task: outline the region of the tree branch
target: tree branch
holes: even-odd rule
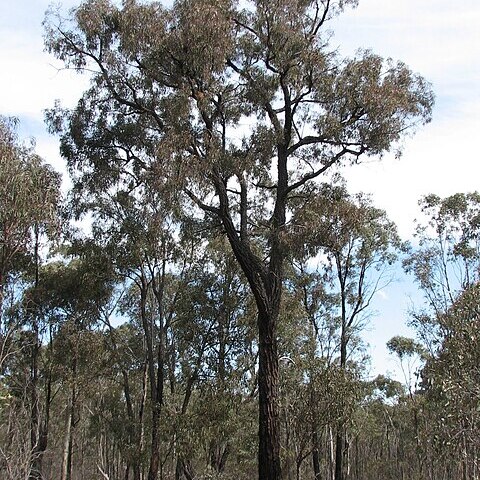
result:
[[[204,211],[218,216],[220,212],[218,208],[208,205],[202,202],[190,189],[186,188],[185,187],[185,192],[189,197],[198,207]]]
[[[286,194],[287,194],[298,188],[303,185],[308,181],[316,178],[327,170],[349,151],[345,146],[344,148],[325,164],[321,168],[310,173],[304,175],[301,179],[294,183],[288,186],[286,190]]]

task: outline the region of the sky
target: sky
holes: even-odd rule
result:
[[[480,190],[480,165],[475,140],[480,130],[480,2],[476,0],[463,0],[459,3],[448,0],[360,0],[358,8],[345,13],[335,21],[333,42],[343,54],[353,55],[358,48],[367,48],[380,55],[405,62],[413,71],[419,73],[431,82],[436,98],[432,122],[418,130],[415,136],[406,139],[402,157],[398,160],[390,156],[346,169],[344,173],[350,190],[371,193],[376,206],[385,209],[391,219],[395,221],[403,238],[414,241],[414,218],[421,218],[417,202],[423,195],[434,193],[443,197],[459,192]],[[364,336],[369,343],[372,357],[372,374],[389,371],[403,381],[397,360],[387,353],[385,344],[394,335],[414,336],[414,332],[407,327],[408,313],[413,304],[421,301],[421,297],[411,279],[398,269],[398,279],[377,295],[373,307],[377,312]]]
[[[348,10],[330,24],[334,35],[331,42],[344,55],[353,55],[358,48],[367,48],[380,55],[405,62],[412,70],[421,74],[432,84],[436,99],[432,122],[422,128],[411,138],[406,138],[401,159],[388,155],[345,169],[343,173],[351,191],[370,193],[376,206],[385,209],[390,218],[395,221],[403,238],[412,239],[415,218],[419,216],[418,200],[425,194],[434,193],[442,196],[479,189],[480,169],[475,137],[480,133],[480,0],[463,0],[457,3],[450,0],[360,0],[358,8]],[[56,60],[43,51],[43,33],[42,22],[50,0],[0,0],[0,114],[19,117],[21,137],[35,137],[37,153],[60,170],[64,170],[58,151],[58,140],[47,133],[43,120],[43,110],[52,107],[56,98],[65,106],[73,106],[88,83],[86,78],[64,70]],[[376,312],[364,336],[371,345],[372,373],[398,372],[396,361],[386,353],[385,342],[395,334],[414,335],[406,325],[407,311],[419,295],[411,281],[398,270],[398,279],[377,295],[373,307]],[[78,4],[78,0],[64,0],[61,4],[64,12]]]

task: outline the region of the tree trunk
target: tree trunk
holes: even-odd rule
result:
[[[39,328],[39,321],[34,310],[32,320],[33,324],[34,342],[32,354],[31,373],[31,446],[32,456],[29,477],[30,480],[43,479],[42,468],[43,458],[48,445],[50,410],[52,399],[52,368],[50,364],[46,372],[46,379],[43,402],[43,414],[41,415],[39,392],[39,364],[42,341],[40,337]],[[39,285],[39,256],[38,252],[39,248],[38,232],[36,229],[35,256],[36,260],[35,269],[35,291]],[[49,329],[49,340],[48,347],[51,353],[53,342],[53,336],[51,323]]]
[[[40,410],[38,394],[38,367],[39,345],[39,336],[37,320],[35,317],[33,320],[33,332],[34,336],[32,348],[30,383],[30,400],[31,404],[30,421],[30,434],[31,462],[29,480],[33,480],[41,478],[41,464],[40,453],[37,454],[39,438],[39,408]]]
[[[333,480],[334,479],[335,471],[335,456],[334,443],[332,427],[328,426],[328,430],[327,435],[328,433],[329,453],[329,467],[330,473],[329,478]]]
[[[157,404],[152,407],[152,421],[151,446],[150,463],[148,475],[148,480],[156,480],[159,468],[160,441],[159,432],[160,406]]]
[[[314,480],[320,480],[321,476],[320,456],[319,447],[319,441],[318,436],[317,427],[318,426],[314,425],[312,435],[312,442],[313,446],[312,451],[312,463],[314,475]]]
[[[136,422],[130,392],[130,384],[127,370],[122,369],[123,383],[123,387],[129,422],[129,440],[131,445],[136,447],[133,457],[129,457],[125,476],[127,480],[129,475],[130,469],[131,468],[133,472],[133,480],[140,480],[140,465],[139,465],[141,454],[141,442],[140,427],[134,423]]]
[[[145,334],[147,367],[150,390],[151,406],[151,438],[149,467],[147,480],[156,480],[160,464],[160,434],[159,430],[161,410],[163,399],[163,380],[164,358],[164,350],[161,345],[156,356],[154,353],[154,339],[156,339],[154,321],[147,318],[147,296],[149,285],[146,279],[142,275],[140,286],[140,302],[142,326]],[[160,327],[160,344],[163,340],[163,331]]]
[[[335,463],[335,480],[343,480],[343,466],[344,444],[344,429],[343,424],[338,427],[338,431],[336,437]]]
[[[162,410],[164,386],[164,375],[166,347],[163,296],[164,292],[166,265],[166,259],[165,244],[162,245],[164,256],[162,262],[162,267],[160,281],[158,285],[154,275],[152,279],[152,287],[157,302],[158,320],[159,320],[158,333],[157,358],[156,359],[157,366],[156,379],[154,373],[153,343],[155,336],[155,327],[153,322],[151,323],[150,334],[150,340],[151,346],[148,351],[149,355],[149,367],[151,387],[152,419],[151,453],[148,480],[156,480],[157,478],[160,465],[160,418]],[[145,316],[145,298],[142,301],[142,315]]]
[[[3,311],[3,306],[4,288],[4,275],[1,268],[0,271],[0,321],[2,321]],[[1,323],[0,325],[1,327]]]
[[[43,457],[48,445],[49,424],[50,416],[50,410],[52,393],[51,388],[52,379],[51,376],[51,372],[49,370],[45,392],[45,408],[44,417],[38,428],[38,437],[33,452],[32,464],[30,474],[30,479],[39,479],[43,478],[42,471]]]
[[[337,266],[339,274],[339,278],[341,289],[341,312],[342,318],[340,348],[340,369],[345,373],[347,358],[347,345],[348,341],[347,332],[346,303],[346,280],[343,276],[340,261],[337,256]],[[343,471],[344,443],[345,429],[344,420],[340,418],[337,428],[335,458],[335,480],[344,480]]]
[[[74,357],[72,370],[73,376],[70,403],[68,410],[66,423],[64,447],[62,463],[61,480],[71,480],[72,476],[72,462],[73,440],[74,418],[76,403],[76,360]]]
[[[259,370],[258,374],[259,396],[259,435],[258,468],[259,480],[281,480],[280,449],[280,429],[278,399],[278,383],[279,379],[277,345],[277,322],[279,314],[284,275],[283,271],[284,253],[281,240],[281,232],[285,225],[286,213],[287,183],[288,179],[286,147],[282,147],[278,154],[278,177],[277,196],[271,222],[271,231],[269,237],[269,261],[267,265],[251,251],[249,244],[247,230],[247,201],[246,190],[242,186],[240,233],[232,220],[230,213],[229,201],[224,180],[218,172],[214,171],[214,181],[220,204],[217,214],[221,220],[234,254],[248,281],[255,299],[258,312],[258,338]]]
[[[227,458],[230,450],[230,446],[228,442],[216,441],[213,440],[210,445],[209,450],[209,455],[210,465],[213,470],[218,474],[223,473],[226,463]]]
[[[196,478],[191,466],[190,462],[186,461],[182,457],[178,457],[176,464],[175,476],[175,480],[179,480],[183,479],[188,480],[193,480]]]
[[[264,313],[259,313],[258,319],[259,335],[259,370],[258,374],[259,392],[259,442],[258,463],[259,480],[280,480],[281,476],[280,455],[280,448],[278,404],[278,377],[279,379],[276,331],[276,318]]]

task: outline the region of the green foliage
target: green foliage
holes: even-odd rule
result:
[[[117,183],[127,185],[153,174],[157,187],[170,192],[186,186],[198,205],[219,194],[212,175],[218,169],[225,183],[234,179],[244,181],[255,198],[271,197],[275,183],[271,167],[276,165],[276,148],[285,142],[290,161],[291,189],[297,188],[333,164],[346,160],[356,160],[363,153],[375,155],[391,148],[405,129],[430,118],[432,95],[424,80],[410,72],[405,65],[388,63],[369,52],[363,52],[360,57],[343,62],[329,50],[323,32],[323,22],[352,2],[329,2],[323,6],[315,2],[249,2],[244,10],[230,2],[206,2],[177,2],[170,10],[155,3],[146,5],[131,1],[119,8],[105,1],[85,1],[76,11],[70,24],[50,15],[47,21],[46,47],[69,66],[95,71],[90,88],[73,111],[52,110],[47,117],[52,128],[62,134],[62,150],[71,167],[82,171],[76,178],[76,188],[99,192]],[[256,203],[248,206],[252,220],[249,229],[253,237],[260,233],[253,225],[265,224],[272,212]],[[290,106],[292,119],[282,126],[280,101]],[[246,130],[240,143],[236,132],[243,117],[253,126]],[[234,193],[227,192],[233,204],[239,200]],[[313,131],[312,135],[301,137],[300,131]],[[310,167],[319,172],[311,176]]]
[[[418,222],[417,235],[419,242],[419,248],[411,254],[405,262],[406,271],[412,273],[426,297],[429,307],[437,314],[447,311],[461,291],[468,288],[478,282],[478,267],[480,263],[479,223],[480,213],[480,197],[477,192],[465,194],[456,194],[443,199],[435,195],[430,195],[421,200],[420,204],[427,220],[422,223]]]
[[[390,352],[394,353],[398,356],[400,360],[404,359],[406,357],[410,357],[414,355],[419,355],[421,356],[424,352],[423,347],[417,342],[411,338],[399,336],[395,336],[387,342],[387,347]]]
[[[479,409],[480,402],[479,375],[479,352],[480,346],[478,338],[480,298],[478,284],[462,293],[446,314],[441,316],[438,321],[444,334],[440,348],[436,355],[428,361],[423,372],[426,394],[431,403],[429,407],[438,409],[439,415],[435,420],[436,435],[444,442],[448,450],[455,452],[457,448],[470,450],[476,448],[480,424]]]
[[[401,397],[404,393],[404,389],[403,385],[399,382],[383,375],[379,375],[370,383],[374,390],[374,392],[378,392],[378,395],[384,400],[395,399]]]
[[[38,253],[34,251],[38,236],[44,233],[52,234],[58,231],[58,212],[60,197],[60,175],[33,153],[33,148],[25,146],[19,140],[16,133],[16,120],[0,117],[0,300],[0,311],[3,291],[8,283],[9,276],[28,267]]]
[[[73,220],[91,213],[91,234],[85,238],[71,231],[58,259],[44,264],[38,260],[38,238],[55,227],[59,177],[17,141],[11,121],[0,121],[0,226],[2,230],[1,289],[7,275],[24,270],[20,257],[36,266],[14,311],[20,323],[0,379],[0,469],[11,464],[11,452],[17,448],[27,457],[21,475],[70,478],[94,478],[183,478],[252,479],[255,475],[254,454],[258,447],[256,409],[262,401],[271,409],[271,425],[280,421],[281,460],[289,477],[313,476],[308,458],[317,455],[316,476],[333,472],[335,447],[361,478],[395,478],[382,450],[384,444],[410,479],[417,472],[399,452],[411,454],[422,431],[416,421],[421,397],[406,398],[397,383],[378,377],[371,385],[363,379],[364,364],[358,332],[373,296],[401,246],[394,224],[363,195],[350,195],[343,186],[314,183],[332,167],[398,149],[404,132],[430,120],[433,97],[428,83],[400,62],[386,61],[369,51],[359,51],[354,58],[341,59],[328,43],[327,22],[357,1],[258,0],[236,3],[229,0],[178,0],[168,7],[158,2],[85,0],[65,20],[51,10],[45,23],[45,48],[71,68],[91,73],[90,87],[71,111],[57,105],[46,114],[50,130],[59,134],[73,182],[67,216]],[[470,232],[451,251],[469,261],[474,257]],[[461,199],[443,207],[442,216],[471,217]],[[392,347],[402,357],[417,347],[397,338]],[[306,266],[317,255],[323,259],[316,272]],[[450,344],[445,343],[445,356],[456,346],[453,333]],[[8,443],[11,430],[18,433],[14,443]],[[265,352],[273,357],[266,369]]]

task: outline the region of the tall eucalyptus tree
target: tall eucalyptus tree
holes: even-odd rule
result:
[[[76,174],[76,182],[107,189],[119,180],[119,171],[145,172],[155,178],[159,190],[180,200],[195,216],[204,213],[220,223],[254,296],[258,311],[259,367],[259,478],[275,480],[281,478],[279,449],[277,329],[287,248],[284,244],[292,197],[309,194],[310,184],[336,165],[359,161],[362,156],[380,154],[391,149],[407,129],[429,120],[433,98],[428,84],[403,64],[386,61],[367,50],[350,59],[341,59],[328,44],[327,22],[346,7],[356,5],[356,0],[255,0],[238,3],[227,0],[181,0],[168,7],[156,2],[148,4],[127,0],[119,7],[107,0],[85,0],[68,21],[51,14],[46,23],[46,48],[71,68],[92,73],[92,84],[72,111],[57,110],[49,115],[51,126],[62,134],[62,150]]]

